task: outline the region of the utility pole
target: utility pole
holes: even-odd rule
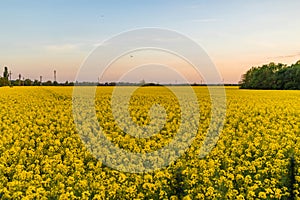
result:
[[[40,85],[42,85],[42,76],[40,76]]]

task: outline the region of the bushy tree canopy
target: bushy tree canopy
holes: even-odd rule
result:
[[[300,60],[297,62],[289,66],[280,63],[276,64],[272,62],[267,65],[264,65],[260,67],[253,67],[246,72],[242,77],[240,84],[242,89],[281,89],[296,90],[300,89]]]

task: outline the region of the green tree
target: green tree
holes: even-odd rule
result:
[[[45,86],[52,86],[52,81],[49,80],[45,82],[42,84]]]
[[[40,84],[40,82],[39,81],[35,79],[33,82],[34,87],[35,86],[39,86]]]
[[[6,67],[4,67],[3,77],[1,78],[0,79],[0,86],[5,86],[9,85],[8,76],[9,78],[8,68]]]
[[[29,79],[25,79],[24,81],[24,85],[27,86],[31,86],[32,85],[32,81]]]
[[[300,89],[300,60],[297,63],[290,66],[285,65],[280,63],[279,64],[271,63],[267,65],[264,65],[260,67],[253,67],[246,72],[242,77],[242,79],[240,82],[240,88],[243,89],[296,89]]]
[[[8,70],[8,68],[6,67],[4,67],[3,78],[7,80],[8,80],[9,75]]]

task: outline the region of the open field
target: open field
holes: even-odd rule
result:
[[[82,142],[74,123],[72,109],[72,87],[33,87],[4,87],[0,89],[0,199],[101,199],[171,199],[257,199],[289,199],[294,197],[300,199],[300,102],[300,91],[276,91],[240,90],[236,87],[226,87],[227,106],[224,127],[216,146],[205,158],[199,158],[200,148],[208,128],[210,120],[210,109],[211,105],[208,90],[204,87],[194,87],[200,106],[200,120],[197,136],[185,153],[177,160],[166,167],[153,172],[143,173],[125,173],[110,168],[93,156]],[[108,139],[121,148],[138,153],[144,153],[156,151],[169,143],[176,134],[180,126],[180,107],[174,95],[164,87],[146,87],[138,89],[131,98],[129,110],[134,122],[141,126],[149,124],[150,118],[147,113],[153,103],[162,105],[166,111],[166,123],[160,132],[149,138],[135,138],[122,132],[115,122],[110,107],[111,96],[113,87],[98,87],[95,101],[97,118]],[[107,157],[112,160],[121,158]]]

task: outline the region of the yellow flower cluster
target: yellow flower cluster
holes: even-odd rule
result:
[[[206,87],[193,87],[198,99],[201,113],[197,136],[186,152],[181,152],[182,156],[166,167],[152,172],[135,174],[118,171],[107,166],[101,160],[97,160],[87,149],[77,132],[72,113],[72,87],[2,87],[0,93],[0,199],[188,199],[288,199],[293,197],[300,200],[300,121],[300,91],[270,91],[240,90],[235,87],[226,87],[227,102],[226,117],[223,130],[215,147],[205,158],[199,158],[201,146],[210,123],[211,109],[210,95]],[[180,127],[181,117],[180,106],[174,95],[167,89],[163,87],[143,87],[134,92],[130,100],[129,112],[134,122],[140,126],[148,125],[152,120],[149,116],[149,110],[153,104],[159,104],[165,108],[167,121],[160,132],[148,138],[136,138],[123,132],[115,121],[110,106],[113,87],[98,87],[95,99],[97,118],[107,138],[117,146],[131,152],[144,153],[157,151],[171,142]],[[164,160],[150,160],[149,164],[154,165]],[[107,156],[109,160],[117,162],[119,158]],[[82,120],[89,116],[82,115]],[[87,131],[91,127],[85,127]],[[184,87],[180,89],[184,92]]]

